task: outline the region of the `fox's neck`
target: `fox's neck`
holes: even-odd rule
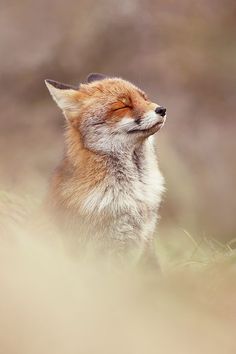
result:
[[[138,166],[142,159],[145,159],[144,153],[144,149],[145,141],[141,141],[135,145],[126,147],[122,147],[109,153],[96,152],[90,149],[85,146],[81,137],[78,131],[72,128],[66,131],[66,144],[65,159],[69,165],[74,168],[74,172],[76,173],[78,169],[90,170],[90,174],[94,169],[101,178],[103,174],[109,173],[107,170],[108,166],[114,166],[117,170],[120,167],[124,168],[127,163],[130,167],[131,162]]]
[[[135,147],[130,151],[124,151],[111,154],[101,154],[91,151],[84,146],[82,140],[77,131],[69,130],[66,134],[66,149],[64,158],[54,175],[52,181],[48,200],[50,205],[54,205],[58,209],[75,210],[79,208],[81,204],[93,190],[105,185],[111,188],[121,184],[122,188],[135,178],[139,178],[142,173],[142,169],[145,164],[145,151],[144,142]]]

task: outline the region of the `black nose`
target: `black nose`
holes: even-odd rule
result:
[[[155,109],[155,113],[159,114],[160,116],[164,117],[166,113],[166,108],[162,107],[158,107]]]

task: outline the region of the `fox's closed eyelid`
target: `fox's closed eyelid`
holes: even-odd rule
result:
[[[113,111],[115,111],[127,108],[132,108],[129,106],[125,105],[121,107],[114,108]]]
[[[126,108],[132,109],[132,106],[124,103],[124,102],[121,101],[117,101],[117,102],[113,104],[111,108],[112,108],[112,111],[117,111],[123,109],[128,109]]]
[[[127,96],[116,97],[116,101],[113,101],[112,105],[111,103],[111,109],[114,111],[124,109],[132,109],[133,107],[131,98]]]

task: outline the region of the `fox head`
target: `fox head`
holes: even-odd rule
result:
[[[78,134],[83,143],[84,147],[96,152],[107,153],[122,151],[126,148],[133,148],[138,142],[142,141],[162,128],[165,122],[166,116],[166,109],[150,101],[145,93],[136,86],[125,80],[118,78],[108,78],[100,74],[90,74],[87,79],[86,83],[81,84],[78,88],[67,85],[51,80],[46,80],[45,82],[53,98],[61,109],[66,117],[68,128],[74,129]]]

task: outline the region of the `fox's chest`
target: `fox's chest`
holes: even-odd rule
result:
[[[90,191],[83,202],[82,208],[84,212],[107,215],[117,217],[124,214],[135,215],[140,218],[151,210],[156,210],[159,204],[163,187],[163,179],[157,167],[153,165],[151,169],[146,169],[141,172],[134,168],[128,170],[119,171],[114,175],[105,179],[103,183]]]
[[[163,189],[163,178],[158,168],[154,152],[150,149],[144,153],[130,158],[112,162],[107,164],[107,175],[94,186],[86,184],[83,180],[79,180],[75,188],[71,190],[68,197],[68,188],[66,188],[65,199],[65,203],[68,207],[66,212],[67,216],[66,225],[70,225],[72,229],[87,238],[100,239],[112,239],[124,242],[128,240],[146,240],[152,236],[157,218],[157,213]]]
[[[156,224],[158,207],[160,202],[163,185],[162,177],[157,167],[141,177],[136,171],[129,172],[122,180],[121,176],[117,181],[117,176],[112,180],[108,181],[99,187],[91,191],[85,200],[83,206],[83,214],[93,215],[91,228],[94,228],[94,233],[95,237],[101,237],[97,235],[110,235],[111,238],[124,242],[129,239],[138,241],[151,238]]]

